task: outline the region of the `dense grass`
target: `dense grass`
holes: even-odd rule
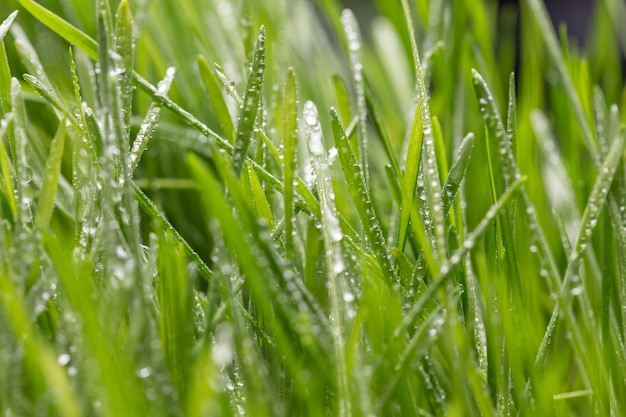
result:
[[[554,32],[541,0],[523,0],[519,12],[476,1],[376,1],[379,17],[363,23],[335,0],[46,1],[2,0],[0,12],[0,158],[0,408],[5,416],[173,416],[321,416],[626,415],[626,184],[624,156],[626,94],[619,53],[626,48],[622,21],[626,8],[619,0],[598,1],[589,38],[583,47],[570,40],[564,27]],[[515,13],[520,21],[519,66],[515,75]]]

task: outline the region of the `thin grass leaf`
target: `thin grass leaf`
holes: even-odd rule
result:
[[[14,193],[14,179],[12,174],[13,168],[10,161],[9,156],[6,150],[3,139],[9,130],[9,124],[12,123],[12,112],[0,119],[0,172],[2,175],[2,183],[3,187],[2,192],[8,203],[13,220],[17,218],[18,212],[16,197]]]
[[[474,145],[474,133],[470,133],[464,137],[458,150],[445,182],[443,188],[443,200],[444,212],[448,213],[460,186],[465,176],[471,158]]]
[[[352,71],[352,80],[356,95],[357,101],[356,105],[359,121],[358,148],[358,158],[360,165],[360,169],[365,180],[364,185],[368,191],[370,180],[369,182],[367,123],[367,108],[365,94],[363,67],[361,56],[361,35],[355,15],[350,9],[344,9],[341,15],[341,21],[347,42],[347,51]]]
[[[3,22],[0,26],[2,30],[0,38],[0,101],[2,105],[2,114],[5,115],[11,111],[10,98],[10,86],[11,74],[7,55],[4,43],[4,37],[17,15],[17,11],[15,11],[6,19]]]
[[[114,49],[117,54],[114,59],[116,79],[118,85],[120,98],[120,119],[123,138],[130,138],[130,124],[132,113],[133,83],[134,52],[133,23],[130,7],[127,0],[120,0],[116,14],[115,37],[115,42]]]
[[[63,19],[48,10],[34,1],[30,0],[18,0],[20,4],[31,14],[44,24],[64,38],[70,43],[75,45],[85,52],[93,59],[97,60],[98,55],[97,53],[98,47],[95,41],[87,35],[73,26]]]
[[[333,75],[333,82],[337,104],[337,108],[342,120],[344,124],[349,123],[352,119],[352,114],[351,110],[349,94],[346,86],[342,78],[338,75]]]
[[[623,161],[623,154],[625,135],[623,130],[613,140],[609,151],[594,185],[582,216],[580,227],[577,236],[575,245],[569,257],[569,262],[564,279],[561,292],[564,301],[569,300],[572,293],[570,288],[572,276],[575,274],[579,263],[589,243],[598,221],[598,219],[603,210],[618,166]]]
[[[401,0],[410,41],[413,57],[416,80],[420,114],[423,131],[424,153],[423,158],[423,169],[430,212],[432,218],[435,241],[434,249],[440,263],[447,258],[447,249],[445,223],[445,216],[443,209],[441,193],[442,189],[437,164],[438,156],[436,152],[433,134],[428,92],[423,73],[416,41],[410,7],[407,0]]]
[[[62,102],[55,91],[43,84],[43,82],[30,74],[24,74],[24,80],[29,83],[40,96],[49,103],[52,107],[58,111],[77,128],[80,129],[80,125],[75,116]]]
[[[387,128],[386,129],[384,118],[381,116],[378,104],[374,100],[372,93],[368,87],[365,91],[366,102],[371,119],[378,134],[383,143],[384,147],[397,181],[401,181],[402,176],[400,168],[390,140]]]
[[[41,195],[39,199],[35,221],[36,228],[45,229],[49,227],[55,203],[55,199],[57,192],[57,188],[59,181],[66,133],[65,120],[61,120],[58,128],[50,147],[50,153],[46,163],[44,178]]]
[[[164,357],[173,384],[181,401],[186,401],[189,364],[191,360],[188,346],[193,342],[192,325],[192,293],[187,272],[187,259],[184,253],[183,246],[170,231],[164,230],[159,237],[159,252],[157,262],[157,269],[159,273],[159,279],[157,291],[161,316],[159,321],[160,325],[161,347],[164,353]]]
[[[444,138],[442,130],[441,125],[437,117],[433,117],[432,121],[433,127],[434,148],[437,155],[437,161],[439,173],[442,178],[447,178],[449,168],[446,154],[447,154]]]
[[[384,276],[388,284],[392,284],[396,281],[395,274],[392,267],[389,250],[387,249],[385,240],[379,223],[377,214],[369,197],[368,190],[365,184],[366,179],[362,174],[361,169],[356,169],[358,163],[343,129],[337,111],[331,108],[331,119],[335,141],[350,194],[358,212],[366,237],[366,244],[372,247]]]
[[[240,175],[254,131],[254,127],[262,92],[265,67],[265,41],[266,37],[265,28],[261,26],[261,30],[255,48],[255,52],[248,76],[248,80],[242,108],[237,127],[237,131],[235,139],[233,155],[233,168],[236,174]]]
[[[173,235],[176,239],[183,247],[187,255],[197,266],[202,275],[208,280],[212,279],[213,273],[211,270],[199,255],[170,223],[165,216],[161,213],[157,207],[143,192],[133,181],[131,185],[140,206],[155,223]]]
[[[4,37],[5,37],[18,14],[17,10],[13,12],[0,24],[0,41],[3,41]]]
[[[139,163],[143,154],[147,148],[148,144],[152,137],[157,127],[160,117],[161,108],[159,104],[152,103],[143,121],[142,122],[129,154],[129,171],[132,175]],[[171,67],[167,69],[165,78],[160,81],[157,87],[160,94],[167,95],[170,88],[173,82],[175,73],[175,69]]]
[[[338,403],[337,416],[351,416],[351,407],[348,372],[345,360],[345,352],[344,327],[345,313],[342,302],[343,289],[339,280],[346,268],[340,243],[343,238],[343,233],[337,216],[337,212],[334,201],[334,192],[329,178],[327,155],[317,109],[313,102],[307,101],[304,107],[305,135],[306,135],[318,192],[320,199],[322,232],[326,256],[326,271],[328,282],[333,320],[333,336],[335,360],[337,364],[336,374],[338,389]]]
[[[421,159],[423,139],[422,120],[419,116],[421,103],[419,101],[416,107],[411,130],[404,174],[402,183],[401,194],[402,198],[398,242],[398,247],[402,252],[405,247],[413,203],[415,197],[419,167]]]
[[[284,154],[283,158],[284,164],[284,207],[285,229],[285,245],[287,257],[293,259],[293,246],[295,226],[294,203],[294,189],[295,171],[297,164],[298,130],[298,107],[297,87],[294,69],[289,68],[283,94],[283,132]]]
[[[207,62],[203,56],[198,56],[198,67],[203,84],[209,96],[219,122],[226,137],[232,144],[235,138],[235,130],[231,116],[227,106],[213,70],[209,66]]]
[[[22,92],[19,82],[16,78],[12,78],[10,91],[11,95],[11,106],[13,114],[13,123],[9,125],[12,134],[9,134],[10,146],[12,152],[13,164],[15,175],[15,194],[17,202],[18,212],[18,217],[21,221],[22,225],[30,224],[33,220],[32,215],[31,174],[28,161],[29,159],[30,147],[26,129],[27,127],[26,110]]]
[[[244,172],[241,178],[243,183],[249,193],[249,201],[251,201],[260,220],[263,219],[268,223],[270,229],[274,229],[274,219],[270,205],[265,194],[265,192],[250,162],[246,162],[244,165]]]

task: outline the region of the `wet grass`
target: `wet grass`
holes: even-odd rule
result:
[[[427,2],[378,1],[378,17],[364,23],[335,1],[94,1],[62,0],[48,3],[8,0],[0,4],[0,277],[0,409],[5,415],[202,416],[315,416],[624,415],[626,391],[626,179],[623,166],[626,93],[620,58],[626,39],[616,23],[626,11],[618,0],[598,1],[589,38],[582,47],[568,37],[565,27],[555,32],[541,0],[524,0],[519,8],[519,44],[515,42],[512,14],[481,2],[431,0]]]

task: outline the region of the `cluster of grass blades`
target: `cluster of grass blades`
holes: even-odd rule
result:
[[[518,10],[498,10],[489,2],[449,1],[374,1],[379,16],[363,22],[336,0],[55,1],[9,0],[0,3],[0,280],[0,409],[5,416],[233,416],[428,416],[625,415],[626,388],[626,183],[624,159],[626,100],[620,56],[626,37],[618,23],[626,8],[617,0],[598,2],[585,48],[571,42],[564,27],[555,32],[541,0],[523,0]],[[519,45],[514,35],[515,12],[519,14]],[[520,62],[514,75],[516,46]]]

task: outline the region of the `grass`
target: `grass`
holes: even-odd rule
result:
[[[626,38],[618,20],[626,11],[618,0],[597,2],[588,39],[582,44],[569,38],[565,27],[554,30],[541,0],[521,0],[520,10],[498,9],[492,2],[441,1],[375,1],[376,18],[365,21],[333,0],[200,1],[10,0],[0,3],[0,237],[0,409],[5,415],[304,416],[444,416],[625,415],[626,387],[626,183],[624,157],[626,92],[620,57],[626,49]]]

